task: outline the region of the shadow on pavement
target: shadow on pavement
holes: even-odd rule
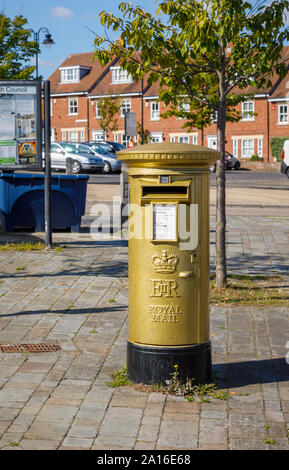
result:
[[[53,309],[47,310],[43,309],[35,310],[30,310],[12,313],[4,314],[0,314],[0,318],[19,317],[27,315],[44,315],[48,314],[71,315],[71,316],[80,314],[82,315],[91,314],[95,314],[107,312],[112,312],[123,311],[129,307],[126,305],[116,305],[118,306],[99,307],[89,308],[81,307],[77,307],[58,309]]]
[[[289,379],[289,364],[287,364],[285,358],[275,358],[273,359],[269,359],[256,361],[248,361],[231,363],[215,364],[213,366],[213,374],[215,374],[218,388],[222,388],[227,387],[232,388],[236,388],[254,384],[261,384],[288,381]]]

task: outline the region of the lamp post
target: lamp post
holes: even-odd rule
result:
[[[39,47],[39,45],[40,33],[43,32],[45,33],[45,37],[41,44],[47,45],[45,46],[48,48],[50,48],[55,43],[51,37],[51,35],[46,27],[42,27],[36,32],[33,30],[31,30],[31,33],[33,33],[34,39],[34,41],[36,41]],[[38,52],[36,52],[36,79],[38,79]]]

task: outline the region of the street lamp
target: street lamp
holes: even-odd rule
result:
[[[43,44],[48,48],[50,48],[55,43],[51,37],[51,35],[46,27],[42,27],[36,32],[33,30],[31,30],[31,33],[33,33],[34,39],[37,43],[39,47],[39,44],[40,32],[44,32],[45,33],[45,37],[41,44]],[[36,52],[36,79],[38,79],[38,52]]]

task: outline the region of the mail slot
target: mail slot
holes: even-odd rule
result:
[[[209,328],[209,181],[210,167],[219,157],[219,152],[199,146],[187,144],[162,144],[146,144],[123,151],[117,155],[127,165],[130,191],[129,232],[129,336],[127,346],[127,366],[130,379],[136,383],[160,383],[170,378],[177,364],[181,380],[189,378],[195,379],[195,383],[205,383],[211,381],[211,346]]]

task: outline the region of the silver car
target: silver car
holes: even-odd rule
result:
[[[53,142],[51,145],[51,168],[56,169],[66,169],[66,161],[68,157],[73,159],[72,164],[72,172],[75,174],[80,173],[82,170],[87,171],[97,171],[101,172],[103,170],[104,164],[101,158],[94,154],[93,152],[89,153],[83,153],[77,148],[75,144],[64,142]]]
[[[240,168],[240,163],[239,159],[228,152],[226,150],[225,154],[226,152],[226,158],[231,162],[232,166],[235,170],[239,170]]]
[[[103,173],[120,172],[121,172],[121,161],[117,160],[116,154],[109,151],[97,142],[90,142],[86,144],[97,153],[103,160],[104,164]]]

